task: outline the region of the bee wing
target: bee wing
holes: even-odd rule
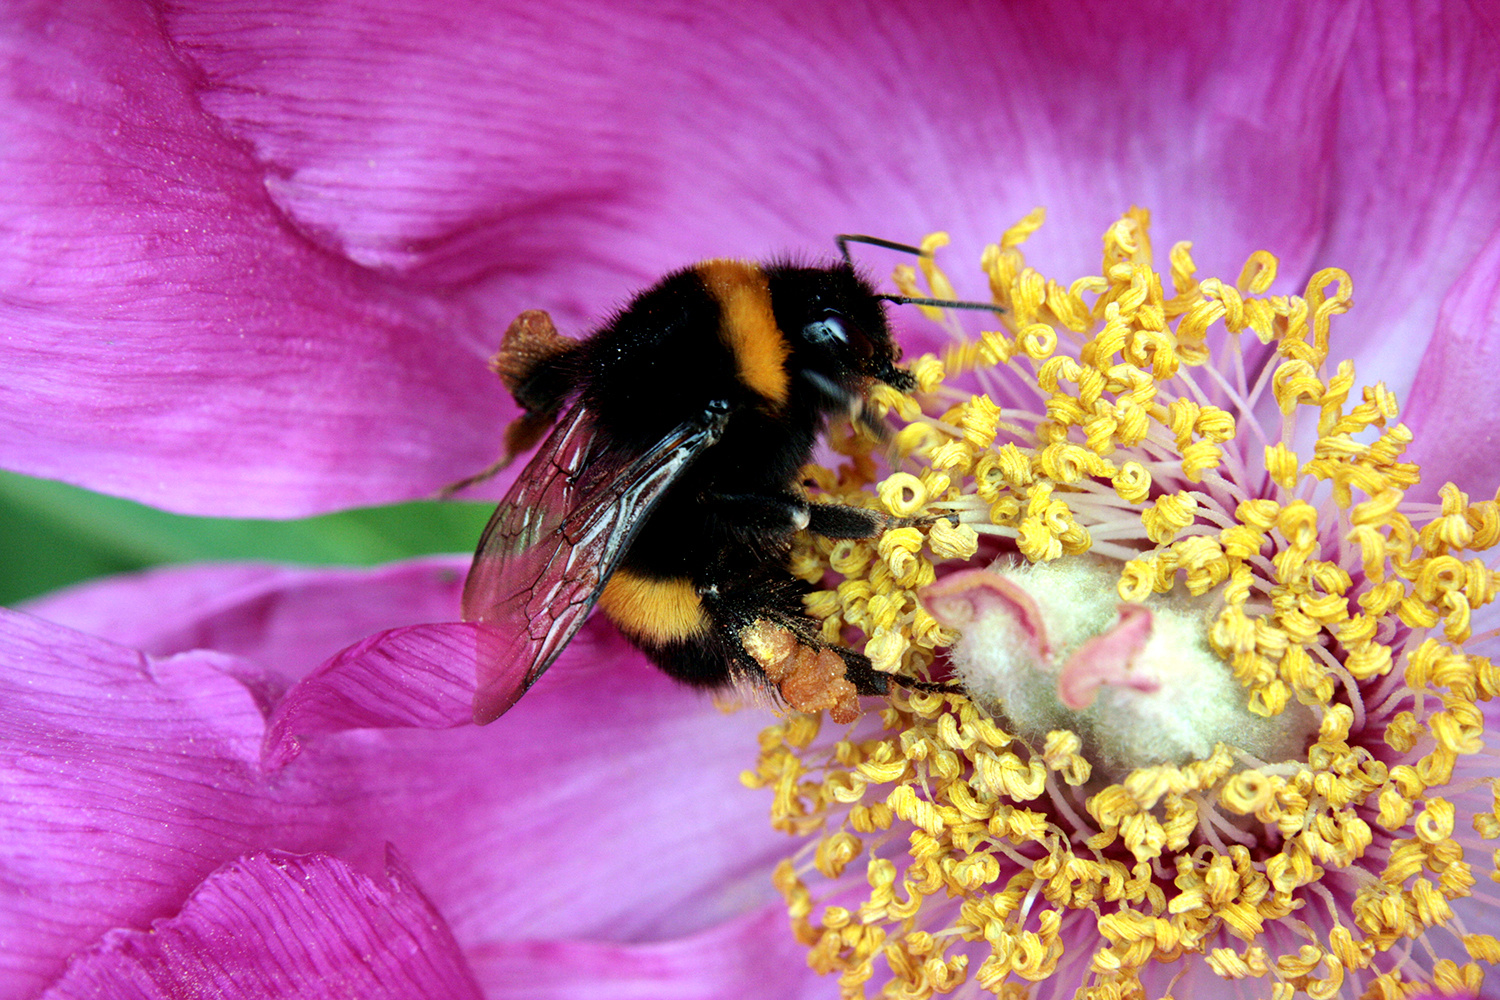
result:
[[[594,455],[594,423],[581,403],[567,413],[513,485],[487,525],[465,584],[462,600],[463,619],[489,625],[480,635],[474,721],[485,724],[509,709],[544,672],[584,622],[612,572],[656,502],[692,461],[718,438],[729,415],[728,404],[714,403],[697,419],[683,423],[639,458],[607,452]]]

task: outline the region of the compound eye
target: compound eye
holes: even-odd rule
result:
[[[812,344],[848,343],[848,336],[841,320],[837,315],[829,314],[820,320],[807,324],[803,329],[803,336],[806,341]]]

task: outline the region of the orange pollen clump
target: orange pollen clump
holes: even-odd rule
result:
[[[739,638],[745,650],[757,661],[770,681],[778,687],[787,705],[804,712],[827,710],[834,721],[843,724],[853,723],[861,714],[856,690],[846,677],[845,661],[833,650],[814,648],[799,642],[793,633],[764,619],[758,619],[741,631]]]

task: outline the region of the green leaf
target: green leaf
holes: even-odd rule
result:
[[[58,587],[105,574],[130,571],[166,563],[247,560],[315,565],[338,564],[368,565],[435,553],[472,551],[494,505],[490,503],[420,502],[353,510],[304,519],[284,521],[189,517],[50,481],[0,471],[0,604],[12,604]]]

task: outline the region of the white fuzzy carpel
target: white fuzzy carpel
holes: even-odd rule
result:
[[[1302,758],[1318,727],[1311,710],[1294,702],[1277,716],[1263,719],[1248,710],[1248,693],[1208,643],[1209,630],[1222,605],[1214,594],[1195,597],[1182,592],[1155,596],[1142,604],[1123,604],[1118,596],[1119,564],[1100,557],[1066,557],[1049,563],[999,562],[985,570],[964,571],[937,581],[922,592],[923,603],[940,623],[963,634],[951,653],[954,672],[973,700],[1033,746],[1041,747],[1050,731],[1067,729],[1079,735],[1096,779],[1117,780],[1136,768],[1159,764],[1181,764],[1209,756],[1221,741],[1267,763]]]

